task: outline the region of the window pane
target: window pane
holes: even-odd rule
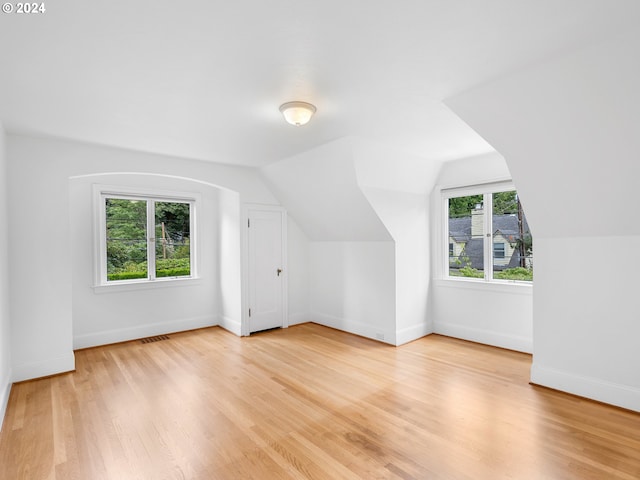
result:
[[[527,281],[533,281],[532,254],[532,238],[516,191],[493,193],[492,231],[493,241],[493,275],[495,279]]]
[[[107,281],[125,280],[147,278],[147,264],[146,201],[109,198],[105,198],[106,223]]]
[[[449,217],[448,221],[449,231],[449,275],[474,278],[484,278],[484,270],[483,224],[484,222],[483,195],[473,195],[469,196],[449,198]]]
[[[155,269],[157,278],[168,277],[191,276],[190,225],[190,204],[175,202],[156,202],[155,207],[156,262]]]

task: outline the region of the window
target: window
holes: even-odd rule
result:
[[[481,279],[487,281],[514,281],[531,282],[533,278],[533,245],[531,233],[518,195],[510,184],[503,183],[466,188],[443,190],[443,200],[446,222],[445,228],[448,247],[448,260],[446,270],[449,278]]]
[[[162,280],[191,278],[195,277],[195,268],[193,242],[195,199],[186,197],[160,196],[150,196],[128,192],[120,192],[100,191],[97,196],[99,204],[100,255],[98,273],[100,285],[148,282]]]

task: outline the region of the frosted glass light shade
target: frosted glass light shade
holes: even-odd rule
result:
[[[313,105],[305,102],[297,101],[284,103],[279,109],[288,123],[297,126],[306,125],[316,111],[316,107]]]

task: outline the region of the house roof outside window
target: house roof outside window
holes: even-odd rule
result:
[[[463,255],[469,259],[470,266],[477,269],[483,269],[483,240],[482,236],[472,237],[472,219],[470,215],[465,217],[449,218],[449,236],[457,243],[461,243],[465,244]],[[520,239],[518,225],[518,219],[516,214],[504,214],[502,215],[493,215],[493,238],[501,234],[512,246]],[[515,249],[508,264],[502,267],[495,268],[513,268],[520,266],[520,255],[518,249]],[[523,232],[530,233],[528,224],[525,217],[523,220]]]

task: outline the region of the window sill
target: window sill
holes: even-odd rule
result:
[[[461,289],[469,289],[490,292],[532,296],[533,283],[505,280],[488,282],[480,279],[478,280],[455,278],[457,279],[443,278],[435,281],[435,286],[439,287]]]
[[[201,279],[198,277],[191,277],[187,278],[169,278],[157,279],[153,281],[146,280],[140,281],[130,281],[97,285],[92,286],[94,293],[98,294],[107,293],[113,293],[125,291],[143,290],[150,289],[174,287],[184,287],[196,285],[201,283]]]

